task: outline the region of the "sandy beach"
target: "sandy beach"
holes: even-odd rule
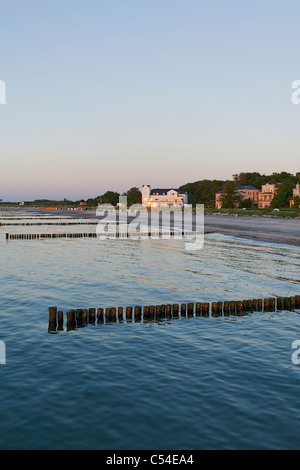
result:
[[[249,217],[245,216],[241,217],[227,216],[219,216],[209,215],[205,217],[205,233],[218,233],[245,238],[277,243],[290,244],[300,246],[300,219],[263,218],[261,217]]]

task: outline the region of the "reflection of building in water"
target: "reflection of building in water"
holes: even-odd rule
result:
[[[188,203],[188,198],[187,193],[180,190],[172,188],[168,189],[158,189],[160,188],[151,189],[151,185],[142,185],[142,204],[147,207],[170,207],[183,206]]]

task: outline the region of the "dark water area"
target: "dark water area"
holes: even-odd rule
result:
[[[166,319],[156,322],[140,322],[128,321],[91,325],[71,331],[64,330],[54,335],[48,333],[48,308],[53,305],[64,311],[81,308],[234,300],[295,295],[300,291],[300,249],[292,246],[240,240],[219,235],[206,235],[203,250],[188,252],[180,240],[103,240],[91,239],[21,240],[9,242],[5,240],[5,228],[1,228],[0,239],[1,268],[0,273],[0,338],[6,345],[6,364],[0,364],[0,449],[237,449],[299,449],[298,425],[300,414],[298,395],[300,366],[292,361],[292,343],[300,338],[300,311],[256,312],[243,316],[201,317]]]

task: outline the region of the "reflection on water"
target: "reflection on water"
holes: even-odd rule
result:
[[[300,337],[299,312],[255,312],[239,316],[199,316],[187,314],[150,316],[147,321],[136,311],[125,311],[128,305],[147,306],[246,299],[297,295],[300,290],[300,249],[296,247],[241,240],[220,235],[206,235],[204,249],[188,253],[180,240],[121,240],[71,239],[5,241],[6,227],[0,226],[0,339],[6,344],[6,365],[0,365],[1,386],[0,391],[0,449],[166,449],[299,448],[298,427],[300,415],[298,400],[300,368],[291,361],[291,343]],[[65,317],[54,326],[48,324],[48,309],[54,305],[65,314],[73,309],[79,310],[75,321],[67,322]],[[9,232],[34,231],[41,232],[41,227],[11,226]],[[123,307],[122,316],[106,316],[105,307]],[[97,308],[104,309],[103,322],[97,322]]]

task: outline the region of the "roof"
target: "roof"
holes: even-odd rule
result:
[[[178,189],[173,188],[163,189],[157,188],[153,188],[150,193],[150,195],[154,195],[156,194],[161,195],[166,194],[171,190],[173,190],[180,194],[184,194],[186,193]]]

